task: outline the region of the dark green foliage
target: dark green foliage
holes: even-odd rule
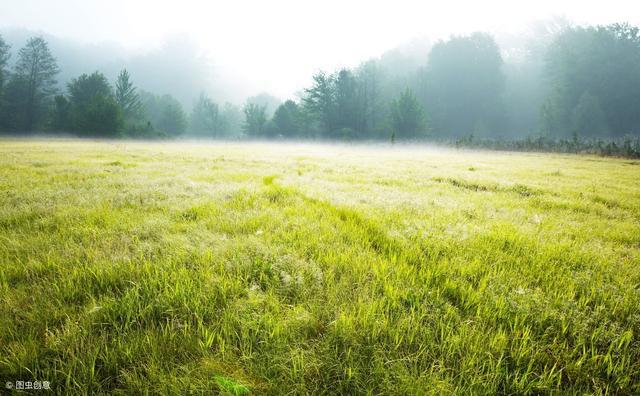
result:
[[[54,108],[52,112],[51,119],[51,130],[58,132],[65,131],[69,131],[71,127],[71,104],[67,98],[63,95],[57,95],[54,99]]]
[[[106,77],[101,73],[97,71],[89,75],[84,74],[72,80],[67,87],[69,95],[70,101],[74,107],[74,111],[78,113],[84,113],[92,99],[96,96],[110,97],[114,95]]]
[[[154,129],[150,121],[142,122],[139,123],[126,125],[125,128],[124,134],[129,137],[134,138],[140,138],[144,139],[159,138],[166,137],[166,135],[161,132],[154,130]]]
[[[142,109],[142,103],[138,94],[130,78],[130,76],[126,69],[123,69],[119,74],[117,78],[116,85],[115,99],[120,107],[125,120],[134,120],[140,117]]]
[[[621,138],[610,138],[606,139],[598,138],[584,138],[579,136],[577,132],[570,138],[552,138],[542,135],[520,139],[494,139],[490,138],[476,139],[471,136],[458,139],[454,141],[446,140],[439,142],[447,145],[451,144],[457,147],[481,148],[495,150],[546,152],[592,154],[604,156],[610,156],[634,158],[640,158],[640,138],[629,136]]]
[[[368,138],[374,137],[375,132],[382,115],[382,107],[379,96],[379,74],[374,62],[368,62],[355,72],[347,69],[342,69],[334,74],[328,75],[322,71],[313,77],[313,85],[306,89],[302,99],[303,115],[307,115],[314,124],[315,134],[324,137],[341,139]]]
[[[566,21],[553,21],[541,27],[535,40],[523,47],[521,56],[510,57],[507,65],[503,61],[500,50],[491,36],[483,33],[451,38],[436,44],[424,60],[425,66],[412,71],[395,66],[386,70],[380,70],[380,61],[368,61],[354,71],[344,69],[332,74],[322,72],[314,75],[312,85],[303,92],[302,107],[309,120],[307,127],[312,134],[297,135],[339,139],[388,137],[390,132],[380,133],[380,120],[387,119],[390,125],[399,119],[394,99],[407,87],[418,94],[417,101],[429,112],[432,135],[437,139],[454,141],[473,134],[481,139],[519,140],[541,132],[553,139],[578,135],[604,138],[640,134],[640,49],[640,35],[637,28],[625,24],[580,28],[566,28]],[[403,137],[396,131],[396,138]]]
[[[413,93],[408,88],[400,96],[391,103],[390,120],[393,133],[392,140],[399,139],[407,139],[418,138],[426,136],[428,124],[426,115],[421,105],[417,100]]]
[[[275,112],[272,119],[274,131],[273,135],[285,137],[296,137],[301,135],[303,128],[303,121],[301,111],[298,105],[293,100],[288,100],[279,106]]]
[[[335,130],[336,124],[336,112],[335,83],[335,77],[322,72],[313,76],[313,85],[305,90],[305,95],[303,98],[303,104],[306,110],[319,125],[320,131],[329,132]]]
[[[71,111],[70,124],[70,130],[82,135],[93,136],[118,136],[122,129],[123,125],[122,111],[114,96],[113,91],[106,78],[102,73],[95,72],[90,75],[84,74],[73,80],[68,84],[69,99]],[[56,112],[64,113],[64,102],[56,100]]]
[[[0,126],[3,130],[10,131],[18,131],[24,129],[26,112],[25,113],[27,93],[27,86],[22,79],[12,77],[7,83],[4,89],[4,102],[0,109]]]
[[[401,116],[396,103],[392,98],[403,93],[395,88],[401,85],[411,88],[418,85],[423,99],[422,108],[427,104],[435,120],[437,132],[440,136],[450,136],[465,135],[473,132],[483,134],[505,129],[505,119],[503,115],[502,96],[504,88],[504,77],[502,73],[502,59],[498,48],[491,36],[479,33],[466,37],[456,37],[435,46],[428,58],[428,67],[419,73],[417,79],[391,79],[380,71],[375,61],[366,62],[354,72],[345,68],[334,74],[319,73],[314,76],[312,86],[306,89],[302,101],[305,111],[315,123],[314,128],[319,136],[333,138],[380,138],[381,121],[387,118],[389,124],[399,125]],[[413,137],[419,137],[414,130],[406,133],[397,130],[397,138],[405,138],[407,133]]]
[[[71,131],[80,135],[175,136],[185,133],[200,137],[225,138],[244,136],[266,138],[311,138],[347,140],[388,139],[432,139],[450,143],[463,141],[470,146],[475,135],[481,141],[505,140],[506,145],[540,135],[546,140],[560,142],[584,139],[612,139],[603,145],[612,147],[602,152],[617,152],[618,143],[624,136],[640,136],[640,31],[627,23],[603,26],[572,27],[565,21],[555,20],[536,27],[534,38],[525,44],[523,39],[499,49],[493,37],[485,33],[474,33],[420,46],[420,51],[405,55],[398,49],[387,53],[376,60],[369,60],[352,69],[342,68],[332,72],[316,73],[310,86],[303,90],[299,100],[285,102],[265,93],[248,98],[244,107],[219,103],[204,95],[197,100],[188,119],[181,103],[169,95],[159,96],[137,91],[127,70],[123,69],[115,82],[115,92],[100,73],[78,77],[68,97],[54,100],[58,68],[43,38],[32,38],[20,52],[14,74],[7,71],[9,49],[0,36],[0,130],[18,132],[47,127],[56,131]],[[116,102],[121,111],[113,111],[111,100]]]
[[[109,96],[96,95],[90,101],[87,107],[85,115],[81,118],[82,122],[75,127],[82,131],[88,131],[99,136],[107,136],[111,137],[118,136],[123,125],[123,121],[120,107],[113,97]]]
[[[12,97],[16,111],[21,114],[16,114],[17,123],[13,126],[17,129],[29,132],[41,126],[46,118],[51,97],[56,91],[56,76],[59,72],[58,66],[48,47],[47,41],[40,37],[32,37],[18,53],[18,58],[12,78],[14,87],[13,95],[18,95]]]

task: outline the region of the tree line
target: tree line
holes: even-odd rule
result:
[[[0,130],[12,132],[50,131],[72,133],[81,136],[124,136],[141,137],[190,135],[213,138],[231,137],[364,140],[379,139],[404,140],[429,139],[460,142],[514,140],[571,142],[577,139],[620,139],[640,135],[640,34],[637,27],[625,23],[605,26],[569,26],[558,29],[551,36],[530,44],[517,60],[505,55],[491,34],[481,33],[451,37],[432,46],[421,67],[403,73],[390,70],[378,60],[369,60],[354,68],[345,68],[332,73],[318,72],[299,96],[282,102],[249,99],[243,107],[227,103],[219,105],[204,93],[197,99],[189,115],[171,95],[158,95],[138,90],[127,70],[122,70],[113,84],[99,71],[78,76],[61,89],[56,80],[59,68],[45,40],[33,37],[18,51],[15,63],[10,69],[10,49],[0,37]]]
[[[233,124],[239,130],[240,109],[230,104],[221,109],[203,94],[194,109],[193,114],[189,117],[180,102],[170,95],[158,95],[136,89],[129,71],[122,69],[113,85],[102,72],[97,71],[74,78],[61,89],[56,78],[61,70],[46,41],[40,37],[30,38],[24,47],[19,50],[13,68],[8,68],[11,55],[10,48],[0,36],[0,132],[23,133],[42,132],[71,134],[88,137],[174,137],[189,132],[203,132],[212,137],[224,137],[231,131]],[[211,117],[215,118],[214,124],[208,123]]]
[[[614,24],[607,26],[569,27],[557,32],[549,43],[537,43],[516,62],[505,60],[493,37],[485,33],[457,36],[436,43],[431,49],[424,66],[407,75],[389,75],[374,61],[367,62],[352,70],[344,69],[332,74],[318,73],[302,96],[297,108],[291,103],[277,110],[287,115],[273,120],[277,131],[297,131],[298,136],[321,135],[333,138],[386,138],[411,139],[428,137],[443,140],[511,139],[533,137],[547,139],[613,139],[640,135],[640,35],[637,27],[626,24]],[[303,126],[290,128],[291,119]]]

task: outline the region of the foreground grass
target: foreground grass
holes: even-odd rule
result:
[[[382,148],[257,144],[224,144],[3,140],[0,149],[0,380],[48,380],[59,394],[287,393],[464,394],[523,393],[640,394],[640,161],[575,156],[442,151],[419,148]]]

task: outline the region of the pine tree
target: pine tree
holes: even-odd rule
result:
[[[142,103],[139,96],[136,91],[136,89],[130,79],[130,75],[126,69],[123,69],[118,75],[116,83],[116,100],[122,110],[125,119],[133,119],[139,117],[142,109]]]

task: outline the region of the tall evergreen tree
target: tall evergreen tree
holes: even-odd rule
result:
[[[137,118],[141,115],[142,103],[134,85],[131,80],[130,75],[126,69],[123,69],[119,74],[116,81],[116,87],[115,98],[122,111],[123,116],[128,120]]]
[[[23,93],[25,97],[20,101],[23,118],[23,125],[19,126],[26,131],[31,131],[35,128],[40,126],[46,114],[46,109],[49,104],[51,97],[56,93],[56,76],[59,72],[59,68],[49,49],[47,42],[41,37],[34,37],[29,39],[26,45],[19,51],[18,58],[13,77],[19,85],[23,85],[23,89],[18,91]]]
[[[303,98],[303,104],[307,113],[320,123],[321,132],[326,133],[330,133],[336,129],[336,109],[335,78],[322,72],[313,76],[313,85],[309,88],[305,89],[305,94]]]

